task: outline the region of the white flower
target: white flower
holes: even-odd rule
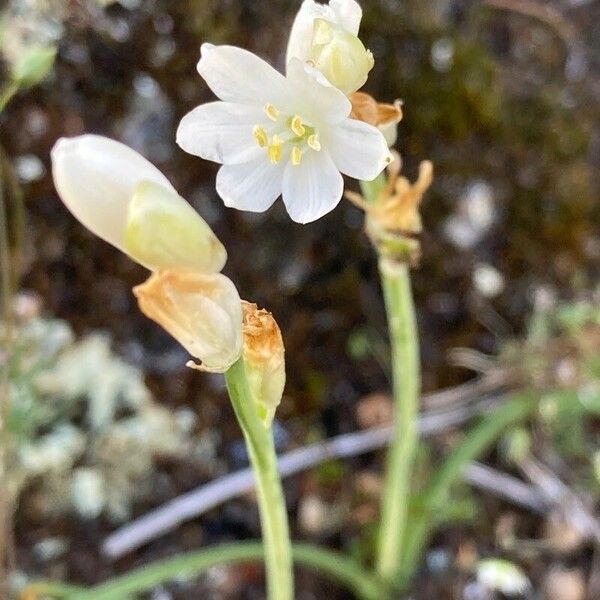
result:
[[[326,76],[328,80],[346,94],[350,94],[361,88],[366,82],[368,75],[374,64],[373,54],[366,49],[358,37],[359,28],[362,18],[362,10],[358,3],[353,0],[331,0],[327,6],[311,0],[304,0],[293,25],[288,45],[286,63],[289,64],[295,58],[304,62],[309,61]]]
[[[119,142],[97,135],[85,135],[80,137],[58,140],[52,151],[52,168],[55,185],[62,200],[77,219],[94,233],[151,270],[177,268],[196,270],[203,272],[219,272],[225,264],[227,256],[225,249],[205,222],[187,202],[179,196],[165,176],[141,155]]]
[[[352,107],[346,95],[331,85],[319,71],[297,59],[290,60],[286,78],[252,53],[235,47],[204,44],[198,70],[212,90],[222,101],[202,105],[185,116],[178,129],[177,142],[186,152],[223,164],[217,176],[217,190],[227,206],[249,211],[260,212],[267,210],[281,193],[291,219],[302,224],[313,221],[334,209],[342,197],[343,189],[342,173],[361,180],[372,180],[392,161],[384,136],[375,127],[349,117]]]

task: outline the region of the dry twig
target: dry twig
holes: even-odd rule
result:
[[[106,538],[103,547],[103,553],[112,559],[116,559],[173,529],[189,519],[195,518],[226,501],[253,490],[254,484],[251,469],[244,469],[202,486],[177,498],[118,530]],[[345,458],[360,455],[383,447],[390,441],[393,431],[392,427],[388,426],[356,433],[342,435],[325,442],[316,444],[290,452],[279,458],[279,469],[282,477],[293,475],[334,458]],[[433,435],[465,423],[477,415],[489,412],[502,403],[504,397],[484,399],[472,406],[460,406],[451,410],[439,411],[431,411],[423,414],[419,422],[421,436]]]

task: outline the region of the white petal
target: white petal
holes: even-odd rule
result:
[[[326,121],[332,123],[337,123],[348,117],[352,109],[351,103],[345,94],[332,85],[317,69],[297,59],[292,59],[288,66],[288,79],[294,91],[293,100],[286,106],[291,113],[297,113],[316,124]]]
[[[199,106],[186,115],[182,120],[177,131],[177,143],[186,152],[218,163],[233,164],[247,162],[256,156],[260,149],[253,135],[253,127],[265,121],[265,114],[261,108],[246,105],[223,102],[214,102]]]
[[[352,119],[348,119],[339,125],[328,130],[324,142],[337,168],[343,173],[358,180],[371,181],[376,178],[391,161],[391,157],[385,137],[377,128],[362,121]]]
[[[174,191],[169,181],[161,172],[142,156],[122,143],[98,135],[86,135],[74,138],[61,138],[52,149],[52,169],[55,186],[61,198],[67,207],[80,222],[98,236],[122,250],[124,249],[124,231],[126,226],[128,205],[134,190],[141,181],[148,181],[159,184]]]
[[[231,46],[215,46],[211,44],[203,44],[201,50],[201,58],[197,67],[199,73],[205,80],[213,92],[223,101],[263,107],[267,103],[277,104],[283,102],[288,96],[288,87],[284,76],[267,63],[252,53],[243,49]]]
[[[216,187],[218,193],[224,201],[226,206],[252,212],[264,212],[271,206],[281,193],[284,164],[273,165],[269,162],[265,151],[265,155],[256,160],[247,163],[236,165],[224,165],[219,171],[217,176]]]
[[[358,35],[362,18],[362,10],[359,4],[354,0],[330,0],[330,6],[335,15],[337,24],[354,35]]]
[[[300,165],[296,166],[289,162],[285,170],[283,182],[283,199],[290,217],[298,223],[308,223],[318,219],[334,209],[341,199],[343,192],[343,179],[341,175],[327,152],[323,150],[319,152],[310,151],[306,153]]]

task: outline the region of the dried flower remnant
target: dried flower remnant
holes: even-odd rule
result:
[[[221,101],[201,105],[184,117],[178,128],[177,143],[187,152],[222,164],[216,183],[217,191],[227,206],[254,212],[264,212],[281,194],[287,210],[293,220],[300,223],[315,221],[336,207],[344,193],[342,173],[359,180],[372,181],[392,161],[384,135],[376,127],[349,117],[353,107],[346,95],[334,86],[313,66],[294,57],[289,61],[286,78],[252,53],[236,47],[204,44],[198,71]]]
[[[134,288],[134,292],[142,312],[161,326],[179,342],[192,356],[201,361],[200,370],[219,373],[227,371],[239,358],[242,352],[242,307],[240,298],[234,284],[226,277],[220,274],[205,275],[200,273],[177,271],[164,271],[153,274],[145,283]]]
[[[258,309],[257,304],[242,302],[244,316],[243,327],[244,346],[243,354],[247,379],[262,419],[267,426],[271,425],[277,408],[281,401],[286,379],[285,369],[284,346],[280,329],[272,314],[264,309]]]
[[[377,102],[372,96],[363,92],[356,92],[349,97],[352,104],[352,110],[351,117],[358,120],[363,121],[378,128],[383,134],[387,142],[390,147],[396,143],[398,132],[397,126],[403,118],[402,103],[400,100],[396,100],[393,104]]]
[[[433,182],[433,164],[429,161],[421,162],[418,180],[413,185],[407,178],[400,176],[401,162],[399,154],[394,152],[395,160],[388,169],[388,179],[383,188],[371,199],[367,200],[358,193],[347,191],[345,195],[353,203],[366,213],[366,231],[373,244],[382,256],[386,256],[395,261],[416,263],[420,256],[420,245],[415,236],[422,232],[420,208],[424,195]]]
[[[346,192],[346,197],[356,205],[365,211],[367,217],[385,231],[410,235],[422,233],[422,223],[419,209],[425,194],[433,182],[433,164],[429,161],[423,161],[420,166],[418,180],[413,185],[405,176],[400,176],[401,166],[401,160],[399,154],[395,153],[395,159],[388,169],[388,181],[377,199],[373,202],[368,202],[359,194],[352,192]]]

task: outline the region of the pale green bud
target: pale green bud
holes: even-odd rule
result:
[[[266,426],[270,427],[274,418],[276,410],[281,401],[286,381],[284,350],[284,346],[280,330],[272,314],[265,310],[259,310],[257,305],[243,301],[242,305],[244,314],[243,328],[244,344],[243,354],[247,381],[259,415]]]
[[[206,273],[215,273],[221,271],[227,260],[226,250],[200,215],[182,198],[173,190],[151,181],[143,181],[137,185],[129,204],[124,236],[124,248],[132,258],[154,270],[184,269]]]
[[[324,19],[315,19],[314,24],[314,31],[310,55],[310,60],[315,66],[329,81],[333,85],[348,95],[353,93],[359,89],[366,83],[369,73],[374,65],[374,59],[372,53],[367,50],[359,38],[348,31]]]

